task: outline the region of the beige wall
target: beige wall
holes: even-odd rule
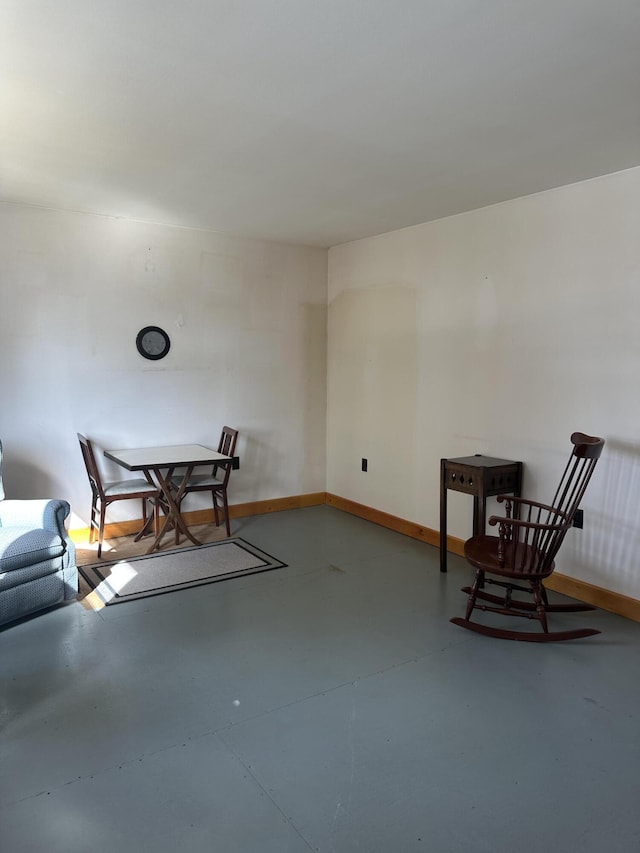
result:
[[[606,451],[584,501],[585,529],[571,531],[558,563],[563,573],[640,599],[640,533],[640,168],[331,249],[329,254],[328,441],[327,491],[433,528],[439,528],[439,458],[481,453],[525,461],[525,493],[549,501],[569,452],[569,434],[576,429],[606,437]],[[450,492],[450,533],[464,539],[470,533],[471,498]],[[368,457],[369,473],[360,472],[361,457]]]
[[[225,421],[239,428],[242,469],[233,476],[231,499],[236,503],[324,490],[437,530],[439,458],[479,452],[524,460],[526,494],[548,500],[568,453],[568,436],[575,428],[605,436],[608,445],[584,503],[585,530],[571,532],[559,562],[563,573],[640,599],[638,511],[640,504],[640,334],[640,168],[335,248],[327,252],[106,217],[0,204],[0,353],[2,368],[0,431],[6,454],[5,482],[12,497],[62,495],[72,502],[74,527],[86,522],[89,493],[74,433],[82,430],[102,447],[185,442],[212,443]],[[157,363],[143,361],[134,348],[136,331],[147,323],[164,326],[173,340],[169,357]],[[464,539],[470,531],[470,499],[451,492],[449,532]],[[136,506],[112,508],[111,520],[136,516]],[[369,459],[369,473],[360,472],[361,457]],[[329,290],[329,328],[327,353],[327,274]],[[107,476],[120,473],[105,463]]]
[[[90,494],[76,438],[78,430],[93,438],[101,448],[180,443],[216,443],[223,423],[238,427],[242,468],[232,476],[230,500],[244,502],[325,490],[326,354],[327,251],[241,239],[214,233],[0,203],[0,353],[2,392],[0,434],[5,450],[5,484],[9,497],[62,496],[72,502],[74,527],[87,522]],[[145,325],[158,325],[168,330],[172,348],[164,361],[146,361],[136,352],[135,333]],[[126,502],[110,509],[110,520],[139,516],[139,505]],[[105,474],[114,478],[127,474],[103,459]],[[200,505],[195,495],[187,508]]]

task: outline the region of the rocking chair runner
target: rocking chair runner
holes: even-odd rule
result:
[[[476,535],[467,541],[464,549],[465,557],[475,569],[475,581],[472,587],[465,587],[461,590],[469,595],[465,618],[452,618],[452,623],[486,635],[507,639],[544,642],[582,638],[598,634],[598,630],[586,628],[566,631],[549,632],[546,613],[584,611],[596,609],[586,604],[550,605],[542,581],[551,575],[555,567],[554,559],[570,527],[605,443],[603,439],[576,432],[570,437],[574,447],[551,505],[505,495],[498,496],[497,501],[506,504],[506,517],[490,516],[489,525],[498,527],[499,536]],[[542,627],[542,633],[503,629],[471,621],[474,609],[538,620]],[[486,583],[504,588],[504,596],[493,595],[483,591]],[[513,591],[532,593],[533,601],[513,600]],[[487,573],[506,580],[487,578]],[[491,604],[478,603],[479,599]]]

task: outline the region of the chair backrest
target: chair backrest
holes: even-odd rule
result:
[[[228,456],[234,456],[236,445],[238,435],[238,431],[227,426],[223,426],[218,446],[218,452]],[[223,468],[223,472],[222,481],[225,487],[228,483],[232,467],[228,464],[224,466],[214,466],[213,475],[217,477],[218,467]]]
[[[523,530],[520,545],[530,545],[532,550],[524,549],[520,550],[519,556],[522,561],[518,567],[523,570],[539,572],[544,575],[552,571],[554,559],[568,531],[572,525],[574,516],[583,497],[605,443],[604,439],[578,432],[571,434],[571,441],[574,446],[562,476],[551,505],[524,502],[522,506],[527,506],[528,510],[525,518],[522,511],[516,514],[521,521],[550,526],[545,529],[528,528]],[[535,566],[530,563],[534,558]],[[517,556],[515,562],[519,562]]]
[[[585,492],[605,443],[604,439],[590,436],[580,432],[574,432],[571,436],[571,441],[574,447],[553,500],[552,505],[568,516],[568,520],[572,522],[576,511]]]
[[[83,458],[87,473],[93,493],[103,499],[104,497],[104,492],[100,473],[95,458],[91,441],[82,434],[77,433]]]
[[[3,500],[5,496],[4,491],[2,477],[2,443],[0,440],[0,501]]]

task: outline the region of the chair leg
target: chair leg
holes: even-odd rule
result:
[[[106,505],[103,503],[101,503],[100,512],[99,530],[98,539],[98,547],[97,554],[98,558],[101,558],[104,531],[106,511]]]
[[[466,614],[465,619],[469,620],[472,612],[475,607],[478,591],[484,587],[484,571],[478,568],[476,571],[474,583],[470,591],[467,602]]]
[[[546,595],[541,592],[541,581],[531,581],[531,586],[535,602],[537,615],[542,627],[544,634],[549,633],[547,621],[545,601]]]
[[[213,504],[216,526],[220,526],[220,514],[222,514],[224,518],[227,536],[231,537],[229,514],[227,499],[226,490],[216,490],[212,492]],[[221,507],[218,503],[219,498],[222,503]]]
[[[226,489],[221,492],[221,494],[225,519],[227,536],[230,537],[231,535],[230,525],[229,510]]]
[[[549,603],[548,599],[547,590],[542,582],[540,585],[540,590],[542,598],[546,611],[549,612]]]
[[[220,523],[218,506],[217,504],[216,491],[212,491],[212,498],[214,514],[214,518],[216,526],[217,527]]]
[[[92,500],[90,520],[89,544],[93,544],[95,540],[95,520],[97,513],[97,495],[94,494]]]
[[[224,501],[225,507],[225,511],[227,522],[227,536],[229,537],[231,536],[230,521],[230,516],[229,509],[226,492],[225,491]]]
[[[180,543],[180,533],[179,529],[177,525],[175,525],[175,529],[174,538],[175,545],[179,545]],[[181,504],[182,503],[178,504],[178,512],[181,512]]]

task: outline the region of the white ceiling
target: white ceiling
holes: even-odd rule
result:
[[[0,199],[216,230],[280,241],[328,246],[418,223],[640,164],[640,0],[56,0],[0,0]]]

